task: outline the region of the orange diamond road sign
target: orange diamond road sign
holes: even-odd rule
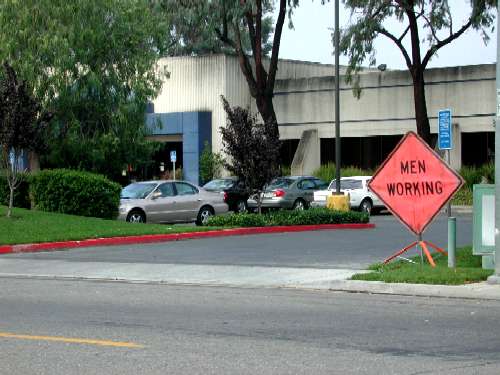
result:
[[[412,231],[418,235],[422,234],[427,226],[453,195],[464,183],[462,177],[453,170],[414,132],[408,132],[376,172],[369,184],[369,188],[383,201],[388,209],[396,216]]]

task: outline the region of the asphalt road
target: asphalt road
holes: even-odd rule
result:
[[[372,222],[376,224],[376,229],[352,230],[334,230],[310,232],[228,237],[141,245],[133,245],[77,249],[47,253],[6,255],[1,258],[11,258],[61,260],[72,262],[95,262],[206,265],[224,265],[278,267],[334,268],[347,269],[362,269],[372,263],[381,261],[393,253],[415,240],[415,236],[404,227],[391,215],[372,216]],[[446,248],[447,234],[447,217],[441,214],[432,224],[424,234],[424,238]],[[471,245],[472,241],[472,215],[457,215],[457,246]]]
[[[395,297],[376,295],[265,289],[210,288],[100,282],[0,279],[0,374],[23,374],[257,374],[500,374],[500,302],[493,302],[435,298]],[[117,342],[125,343],[123,347],[116,347]]]

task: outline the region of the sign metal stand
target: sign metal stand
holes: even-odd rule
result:
[[[176,172],[175,168],[176,158],[176,151],[174,150],[172,151],[170,151],[170,159],[173,164],[173,180],[177,179],[176,178]]]

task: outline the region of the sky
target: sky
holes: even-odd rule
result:
[[[280,48],[280,58],[319,62],[330,64],[334,63],[333,49],[331,41],[331,34],[334,24],[334,4],[333,0],[322,6],[320,0],[302,0],[299,7],[294,11],[293,19],[294,30],[284,26]],[[469,30],[455,41],[439,50],[437,55],[430,62],[428,67],[442,67],[491,63],[496,63],[496,31],[491,34],[489,42],[485,45],[480,34],[473,30]],[[389,69],[406,69],[402,54],[394,44],[385,37],[379,36],[376,41],[377,59],[377,64],[386,64]],[[454,24],[457,29],[470,11],[466,0],[449,0],[454,19]],[[341,0],[340,7],[340,26],[346,25],[349,20],[349,12],[344,9]],[[347,64],[347,57],[341,55],[340,60],[341,65]],[[396,21],[386,28],[391,30],[399,26]]]

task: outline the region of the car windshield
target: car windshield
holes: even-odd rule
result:
[[[267,187],[268,190],[270,190],[282,188],[288,188],[296,181],[293,179],[284,177],[280,177],[273,180]]]
[[[230,179],[218,179],[208,182],[202,187],[206,190],[221,191],[229,188],[234,184],[234,180]]]
[[[133,183],[123,188],[120,197],[122,199],[143,199],[150,194],[157,185],[156,183]]]
[[[341,190],[345,190],[362,189],[362,181],[360,180],[352,179],[348,179],[342,180],[341,178]],[[328,189],[331,190],[335,190],[336,188],[336,180],[332,180]]]

